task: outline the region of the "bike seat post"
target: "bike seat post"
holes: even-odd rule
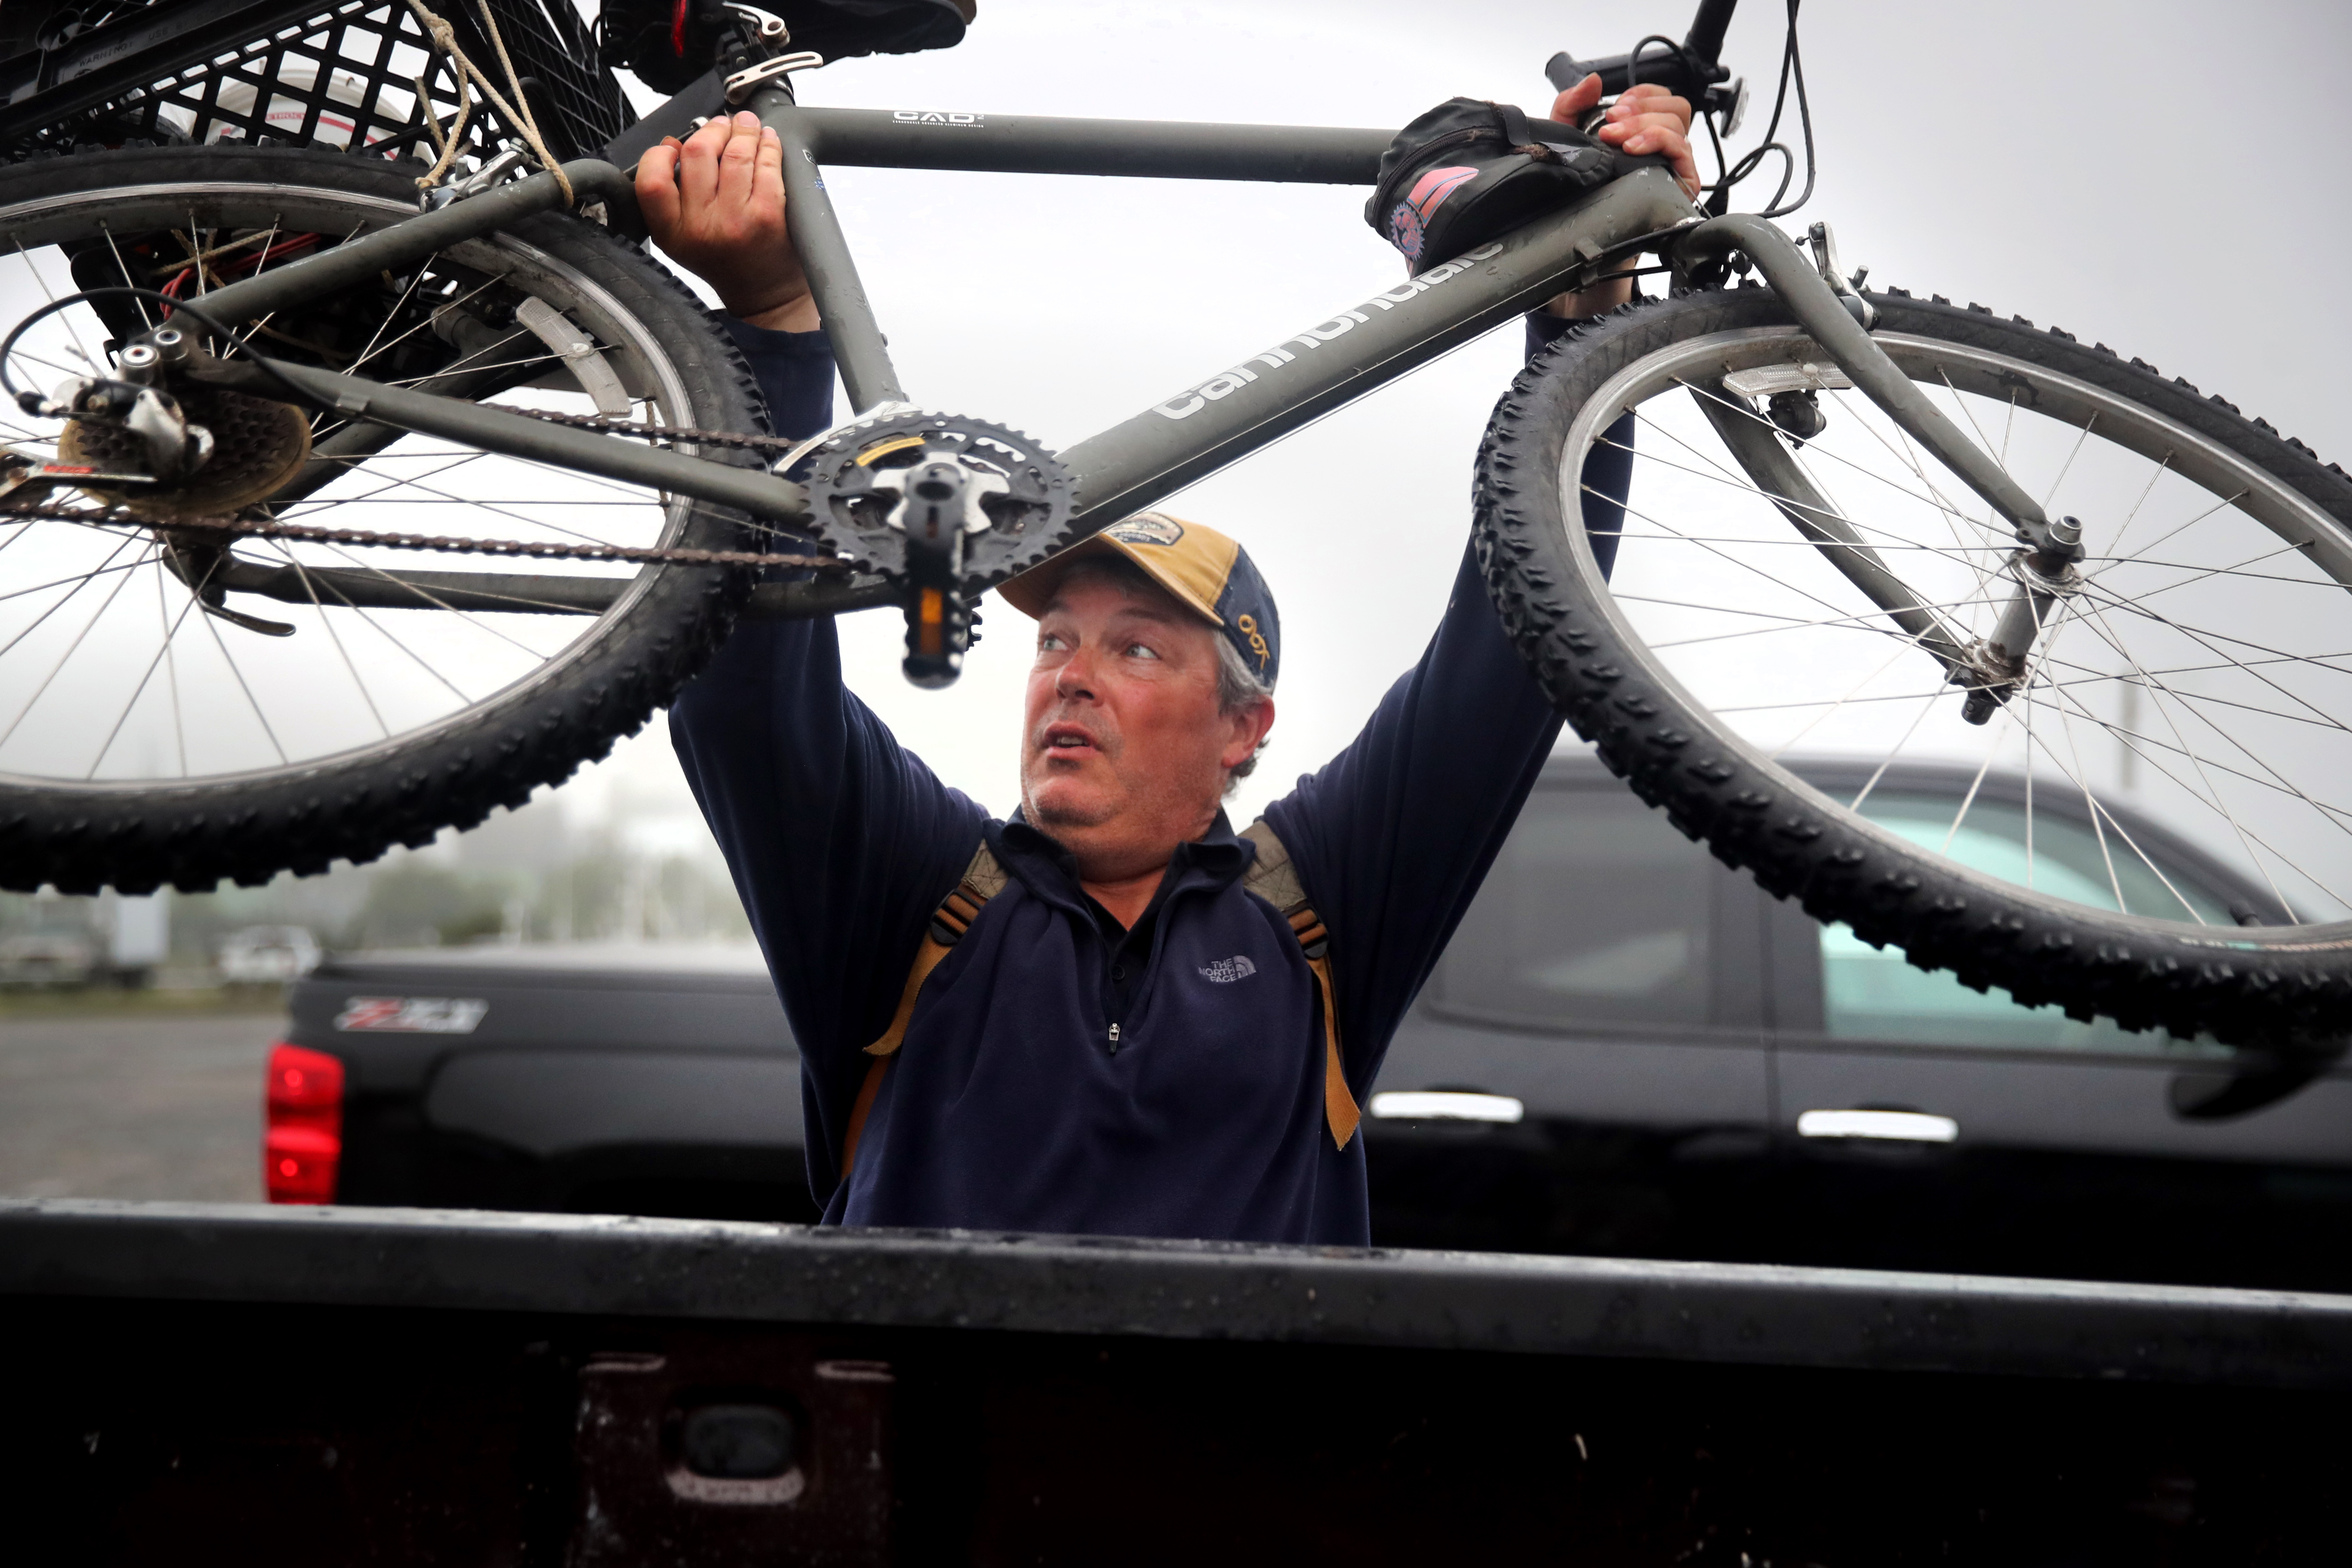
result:
[[[746,105],[781,136],[791,237],[807,277],[854,412],[863,414],[881,405],[907,402],[823,179],[811,127],[788,91],[779,86],[764,86],[754,92]]]

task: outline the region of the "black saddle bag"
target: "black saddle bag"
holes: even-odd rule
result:
[[[1446,260],[1642,166],[1669,166],[1662,156],[1627,156],[1573,126],[1529,118],[1517,107],[1458,97],[1425,112],[1401,131],[1381,157],[1379,182],[1365,209],[1366,222],[1401,251],[1413,270]]]
[[[976,6],[969,0],[763,0],[762,8],[782,16],[790,30],[790,47],[815,51],[829,60],[878,53],[907,53],[952,46],[961,41]],[[674,94],[713,68],[719,29],[734,20],[718,0],[606,0],[600,9],[601,54],[606,65],[628,68],[656,91]]]

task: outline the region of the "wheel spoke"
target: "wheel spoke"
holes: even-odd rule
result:
[[[545,655],[470,612],[457,609],[443,597],[418,584],[376,566],[358,561],[340,545],[329,545],[330,549],[345,560],[353,570],[364,572],[415,595],[432,608],[451,614],[466,624],[486,631],[524,653],[536,662]]]
[[[2197,925],[2209,924],[2192,900],[2182,894],[2157,859],[2141,847],[2123,823],[2096,800],[2084,785],[2084,794],[2093,809],[2095,825],[2103,815],[2107,823],[2133,851],[2143,866],[2154,875]],[[2119,887],[2117,892],[2120,908],[2121,899]],[[2062,763],[2058,763],[2061,771],[2065,772]],[[2112,873],[2112,860],[2107,864]]]
[[[2117,873],[2102,821],[2104,814],[2087,782],[2087,771],[2083,765],[2071,716],[2061,704],[2058,712],[2061,732],[2065,738],[2074,765],[2071,777],[2082,795],[2117,910],[2126,913],[2131,912]]]
[[[469,291],[429,312],[425,320],[413,325],[390,341],[373,347],[343,369],[343,374],[354,374],[370,361],[431,326],[490,289],[501,279],[490,278],[477,285]]]
[[[1860,521],[1842,509],[1824,509],[1798,499],[1778,494],[1744,475],[1721,478],[1638,447],[1607,441],[1596,444],[1632,454],[1638,460],[1738,489],[1773,503],[1851,528],[1857,532],[1874,536],[1867,542],[1872,549],[1929,552],[1965,562],[1969,546],[1948,551],[1938,545],[1917,542],[1896,531]],[[1743,536],[1717,538],[1715,542],[1780,545],[1818,551],[1824,547],[1807,539],[1769,539]],[[1674,433],[1660,429],[1660,433],[1685,446]],[[1696,539],[1703,536],[1679,534],[1675,537]],[[1643,428],[1659,429],[1655,425],[1644,424]]]
[[[2074,465],[2096,422],[2095,413],[2084,425],[2070,450],[2066,460],[2041,500],[2040,504],[2045,511],[2053,504],[2055,496]]]
[[[2142,489],[2109,544],[2110,551],[2120,552],[2122,539],[2130,530],[2157,485],[2169,470],[2177,454],[2168,449],[2163,460],[2154,467],[2147,484]]]
[[[104,597],[49,670],[28,695],[5,730],[0,731],[0,747],[5,747],[26,718],[40,701],[87,637],[131,579],[130,574],[126,573],[118,577]],[[70,600],[70,595],[60,605]]]
[[[117,242],[111,227],[102,222],[100,226],[114,260],[121,281],[125,285],[136,286],[136,282]],[[134,295],[132,299],[145,327],[152,331],[155,323],[144,299]]]
[[[200,584],[190,595],[176,617],[166,616],[163,634],[154,655],[149,661],[94,755],[89,769],[82,775],[85,783],[94,778],[158,668],[163,664],[178,627],[197,604],[196,594],[202,590]],[[162,576],[167,574],[160,563],[157,568],[160,604]]]
[[[20,237],[11,237],[18,257],[41,289],[46,302],[54,305],[58,298],[41,273],[38,266],[26,250]],[[90,354],[72,320],[72,310],[68,309],[51,317],[64,323],[76,351],[87,364],[94,367],[98,363]]]
[[[373,331],[354,364],[364,363],[372,355],[382,337],[383,331],[400,315],[427,274],[440,258],[442,253],[437,251],[417,263],[414,272],[397,298]]]
[[[2207,760],[2189,745],[2176,719],[2162,699],[2174,693],[2161,682],[2152,682],[2148,685],[2154,708],[2171,731],[2176,744],[2205,785],[2201,796],[2220,814],[2264,879],[2283,910],[2292,908],[2259,857],[2252,852],[2255,837],[2223,801],[2220,790],[2212,783]],[[2201,721],[2252,763],[2270,773],[2283,791],[2293,795],[2315,810],[2325,810],[2305,792],[2279,775],[2267,763],[2217,726],[2208,715]],[[2102,627],[2111,647],[2127,660],[2131,658],[2106,626],[2103,610],[2095,605],[2090,615]],[[2332,898],[2337,895],[2324,881],[2310,879]],[[2146,677],[2135,663],[2135,672]]]
[[[336,626],[337,617],[329,615],[320,596],[317,584],[300,560],[280,541],[271,541],[278,553],[296,572],[321,626],[334,647],[338,657],[383,739],[390,740],[392,731],[359,669],[345,646]]]
[[[2155,859],[2130,838],[2123,825],[2110,814],[2109,822],[2134,849],[2145,865],[2164,882],[2167,888],[2200,923],[2206,923],[2192,903],[2180,893]],[[2226,808],[2215,801],[2206,800],[2206,804],[2232,826],[2234,831],[2244,839],[2271,849],[2273,855],[2278,855],[2278,851],[2267,843],[2260,835],[2244,828],[2242,824],[2238,823]],[[2086,710],[2080,712],[2086,721],[2116,733],[2126,744],[2131,744],[2137,740],[2147,741],[2158,745],[2158,750],[2174,751],[2179,748],[2163,746],[2149,737],[2126,735],[2116,731],[2116,727],[2108,724],[2091,714]],[[2193,795],[2197,794],[2195,787],[2169,769],[2164,767],[2159,760],[2150,757],[2144,752],[2139,752],[2140,756],[2173,783]],[[2299,874],[2303,874],[2323,891],[2329,891],[2326,883],[2297,868]],[[2192,752],[2181,752],[2194,764],[2198,760]],[[2282,898],[2280,906],[2284,910],[2290,910],[2294,907]],[[2270,880],[2267,871],[2263,869],[2257,860],[2257,869],[2261,870],[2266,881]],[[2278,894],[2274,880],[2271,884],[2273,894]],[[2222,768],[2222,772],[2234,773],[2235,770]],[[2281,859],[2291,865],[2292,861],[2280,855]],[[2236,773],[2240,777],[2251,777],[2242,773]],[[2250,780],[2258,783],[2263,781]]]
[[[285,750],[246,678],[244,671],[222,637],[213,616],[199,616],[228,668],[253,714],[260,725],[281,766],[289,762]]]
[[[1911,489],[1886,476],[1864,468],[1840,454],[1826,451],[1826,456],[1859,475],[1895,490],[1899,494],[1939,510],[1951,510],[1948,505],[1929,493]],[[1779,427],[1738,399],[1725,397],[1704,387],[1685,381],[1682,383],[1694,395],[1727,409],[1738,416],[1769,429],[1779,438]],[[1953,512],[1964,521],[1973,521],[1963,514]]]

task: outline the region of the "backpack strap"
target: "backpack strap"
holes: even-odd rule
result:
[[[1344,1149],[1360,1124],[1361,1112],[1347,1083],[1339,1047],[1335,994],[1329,962],[1328,930],[1310,904],[1286,848],[1263,817],[1241,834],[1258,847],[1255,860],[1244,878],[1244,888],[1266,900],[1284,915],[1318,983],[1326,1043],[1325,1093],[1327,1121],[1337,1148]]]
[[[978,848],[957,887],[949,893],[934,912],[906,983],[898,1005],[887,1030],[864,1052],[873,1058],[855,1101],[844,1142],[839,1178],[848,1180],[862,1134],[889,1061],[902,1045],[923,984],[966,931],[986,904],[1006,886],[1007,876],[984,842]]]

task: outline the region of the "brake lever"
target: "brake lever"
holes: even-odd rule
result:
[[[789,26],[782,18],[771,12],[738,0],[729,0],[721,8],[738,15],[752,25],[756,39],[761,43],[779,46],[789,44],[791,37]]]

